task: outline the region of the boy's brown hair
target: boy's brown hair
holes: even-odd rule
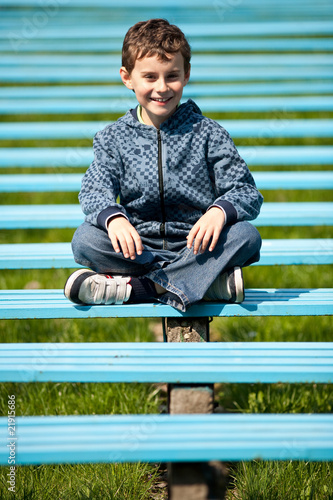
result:
[[[158,58],[163,61],[169,61],[168,54],[179,52],[183,55],[184,61],[184,66],[185,74],[189,71],[190,67],[191,50],[188,42],[185,37],[184,33],[175,25],[171,25],[167,20],[161,19],[150,19],[150,20],[137,23],[129,29],[124,39],[122,51],[122,64],[130,75],[134,68],[136,60],[157,55]]]

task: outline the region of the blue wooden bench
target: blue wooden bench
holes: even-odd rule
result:
[[[189,462],[208,460],[250,460],[254,459],[285,460],[333,460],[333,415],[158,415],[30,417],[20,417],[16,419],[18,446],[16,464],[110,462],[154,461]],[[1,344],[0,381],[35,382],[134,382],[214,383],[301,382],[331,383],[333,378],[333,344],[329,343],[196,343],[189,344],[167,343],[159,345],[149,343],[39,344]],[[8,418],[0,418],[0,443],[8,444]],[[6,465],[8,458],[7,448],[3,445],[0,449],[0,464]]]
[[[321,96],[273,97],[269,96],[257,97],[241,97],[196,98],[196,101],[204,113],[213,112],[273,112],[278,109],[282,109],[285,113],[289,112],[304,111],[324,111],[333,109],[333,97],[329,96]],[[84,99],[83,101],[75,100],[58,99],[53,101],[48,99],[28,102],[29,100],[22,99],[4,100],[0,99],[0,110],[3,115],[8,114],[12,115],[19,114],[77,114],[81,113],[90,114],[95,114],[99,113],[108,114],[114,113],[118,114],[123,112],[130,108],[135,106],[135,102],[133,98],[129,97],[127,98],[110,100],[106,99]],[[110,80],[110,76],[105,75],[106,82]],[[288,78],[288,73],[285,73],[284,78]],[[34,73],[31,74],[32,82]],[[247,72],[243,77],[246,79]],[[255,80],[256,73],[253,77]],[[85,77],[81,79],[85,81]]]
[[[84,216],[79,205],[74,205],[67,204],[63,205],[4,205],[0,206],[0,229],[37,228],[53,228],[57,227],[66,228],[74,228],[79,226],[84,220]],[[283,218],[283,225],[290,226],[332,225],[333,221],[333,202],[292,202],[286,203],[272,202],[264,204],[259,217],[253,222],[257,226],[281,226],[281,218]]]
[[[290,120],[284,117],[283,113],[278,115],[273,119],[244,119],[234,120],[226,119],[217,121],[229,131],[232,137],[238,138],[243,137],[249,137],[256,138],[265,137],[272,138],[276,137],[299,138],[306,136],[311,137],[311,136],[327,138],[333,136],[333,120],[327,119],[296,119]],[[0,123],[0,139],[3,140],[9,139],[13,140],[36,139],[80,139],[82,138],[91,140],[96,132],[111,122],[103,121],[45,122],[30,122],[12,122]],[[64,93],[63,86],[50,88],[52,92],[61,89]],[[74,92],[78,93],[78,97],[82,97],[79,91],[82,87],[74,87]],[[67,87],[69,96],[72,97],[73,87]],[[43,95],[44,86],[37,90]],[[97,89],[89,87],[91,91],[96,93]],[[12,90],[12,87],[5,87],[5,90]],[[234,86],[230,86],[230,91],[234,91]],[[248,84],[245,89],[250,89]],[[210,86],[207,90],[211,93]],[[25,97],[30,98],[30,94]],[[258,92],[262,92],[261,88]],[[6,91],[2,90],[2,94]]]
[[[325,265],[333,263],[333,239],[329,238],[319,238],[311,239],[307,238],[297,239],[264,239],[261,251],[261,260],[253,266],[294,265]],[[0,269],[44,269],[71,268],[80,267],[74,260],[70,243],[32,243],[0,244]]]
[[[261,459],[268,460],[302,460],[311,461],[332,460],[333,434],[332,415],[280,414],[281,415],[268,414],[216,415],[133,415],[33,417],[18,417],[16,421],[19,446],[16,457],[17,463],[34,464],[115,462],[176,462],[189,462],[217,460],[232,461]],[[7,443],[7,419],[0,417],[0,441]],[[6,464],[9,456],[4,447],[0,449],[0,463]]]
[[[99,343],[46,343],[0,344],[0,382],[103,382],[114,383],[118,382],[161,383],[255,383],[333,383],[333,344],[328,342],[286,342],[244,342],[172,343]]]
[[[264,84],[260,82],[248,83],[201,84],[189,83],[184,89],[183,97],[192,98],[205,97],[242,96],[251,96],[256,95],[265,96],[282,95],[289,96],[294,95],[298,96],[304,94],[330,94],[332,91],[332,85],[330,81],[313,81],[302,80],[294,82],[283,81],[278,83],[274,82],[267,82]],[[95,98],[97,93],[100,99],[130,99],[134,102],[128,94],[128,91],[122,85],[99,85],[94,84],[87,86],[88,85],[72,86],[65,85],[59,86],[51,86],[47,85],[42,87],[27,86],[21,87],[3,87],[2,93],[1,109],[4,113],[7,108],[5,100],[14,100],[18,99],[23,103],[25,99],[29,98],[35,107],[31,106],[33,115],[38,110],[41,112],[47,112],[47,102],[42,101],[43,107],[39,104],[42,99],[48,99],[50,103],[49,108],[51,113],[54,109],[54,100],[59,99],[71,98],[75,100],[85,98]],[[313,121],[309,119],[309,124]],[[255,127],[256,119],[253,124]],[[54,123],[55,126],[60,124]]]
[[[0,167],[4,168],[15,167],[28,167],[32,168],[41,167],[58,167],[87,168],[93,159],[92,147],[80,147],[76,148],[66,147],[62,147],[52,148],[48,147],[38,148],[9,148],[3,147],[0,162]],[[333,154],[333,146],[255,146],[253,147],[238,147],[240,155],[252,166],[261,166],[300,165],[304,166],[309,165],[331,165]]]
[[[1,179],[0,192],[64,192],[79,192],[81,184],[82,174],[2,174]],[[259,190],[272,190],[281,189],[286,190],[305,189],[318,190],[333,189],[333,172],[329,171],[309,171],[289,172],[291,171],[279,172],[274,171],[270,172],[254,172],[253,175]]]
[[[184,97],[193,97],[205,112],[276,112],[276,119],[221,120],[234,138],[316,137],[325,139],[332,136],[333,121],[329,119],[291,119],[287,112],[329,111],[333,109],[332,90],[333,67],[330,60],[332,23],[310,2],[297,2],[282,10],[280,3],[274,3],[265,21],[256,22],[263,5],[251,0],[248,9],[235,8],[221,14],[228,16],[228,22],[217,21],[216,7],[202,9],[202,0],[184,0],[177,14],[194,50],[192,83],[186,87]],[[145,461],[192,462],[216,460],[333,460],[333,415],[168,415],[133,415],[41,417],[19,417],[16,422],[19,442],[17,464]],[[96,0],[88,29],[73,23],[73,16],[84,20],[89,0],[75,0],[59,10],[59,15],[29,40],[12,39],[9,34],[18,31],[20,12],[14,2],[0,1],[0,7],[5,5],[0,21],[0,80],[3,84],[0,113],[12,117],[11,122],[0,124],[0,140],[59,139],[90,139],[105,124],[100,121],[37,122],[35,115],[122,113],[135,102],[119,84],[118,68],[119,49],[123,35],[136,16],[137,2]],[[215,382],[260,383],[332,383],[332,343],[186,343],[124,344],[1,344],[0,349],[0,381],[161,382],[170,384],[171,390],[203,382],[208,388]],[[111,306],[76,306],[64,298],[62,290],[0,290],[0,319],[130,317],[164,318],[186,323],[209,317],[321,316],[333,313],[333,290],[319,289],[248,289],[243,304],[199,303],[185,314],[162,304]],[[86,168],[92,157],[91,147],[17,147],[1,147],[1,193],[77,191],[82,174],[67,173],[62,167]],[[258,146],[255,141],[251,146],[238,148],[250,165],[272,171],[254,171],[259,189],[333,189],[332,172],[318,169],[332,164],[332,146]],[[305,239],[264,239],[260,266],[324,264],[333,263],[333,240],[329,238]],[[0,205],[0,229],[76,227],[84,217],[77,205]],[[78,267],[73,260],[69,242],[0,245],[0,269],[41,269]],[[259,226],[333,226],[332,203],[326,202],[265,203],[262,214],[255,224]],[[17,167],[22,169],[52,167],[54,174],[11,174],[10,170]],[[123,24],[110,25],[114,8],[122,10]],[[0,443],[7,440],[7,419],[0,418]],[[153,10],[180,4],[178,0],[162,0]],[[86,52],[93,50],[101,52],[98,57],[71,55],[71,51]],[[19,6],[40,7],[38,0],[20,0]],[[301,167],[302,171],[274,171],[278,166]],[[0,464],[7,464],[8,454],[0,445]],[[104,24],[93,16],[103,7]],[[18,114],[29,115],[29,121],[15,122]],[[240,29],[244,37],[235,39]],[[34,88],[35,82],[48,84]],[[266,54],[250,54],[261,50]],[[102,55],[107,50],[115,54]]]
[[[213,317],[278,316],[306,316],[333,315],[333,293],[331,288],[327,289],[245,289],[245,300],[240,304],[214,303],[201,303],[194,305],[185,314],[169,306],[158,303],[154,304],[135,304],[116,306],[79,306],[68,301],[64,296],[62,290],[0,290],[0,319],[69,318],[123,317],[178,318]]]

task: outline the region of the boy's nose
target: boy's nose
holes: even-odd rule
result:
[[[160,92],[165,92],[169,89],[168,88],[166,81],[163,79],[159,79],[157,83],[157,85],[156,90]]]

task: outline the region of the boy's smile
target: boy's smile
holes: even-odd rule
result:
[[[138,101],[142,108],[142,119],[148,125],[152,125],[157,128],[174,113],[181,99],[184,86],[188,83],[190,72],[185,75],[183,55],[178,52],[174,54],[168,54],[169,61],[163,61],[158,59],[157,55],[136,60],[134,68],[130,75],[123,66],[120,71],[123,83],[130,89],[134,90]]]

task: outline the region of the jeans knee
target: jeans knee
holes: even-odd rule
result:
[[[250,223],[246,221],[240,221],[230,227],[235,243],[239,245],[240,247],[245,246],[249,248],[252,248],[256,250],[260,250],[262,241],[259,233],[257,229]]]
[[[262,239],[260,234],[258,230],[250,223],[248,223],[249,228],[248,229],[247,234],[248,240],[248,244],[250,248],[253,248],[253,250],[259,251],[261,248],[262,243]]]
[[[84,223],[76,229],[71,242],[72,250],[75,261],[80,264],[86,266],[90,266],[91,261],[93,260],[91,254],[93,251],[93,247],[92,243],[94,239],[93,235],[92,235],[88,225]]]

